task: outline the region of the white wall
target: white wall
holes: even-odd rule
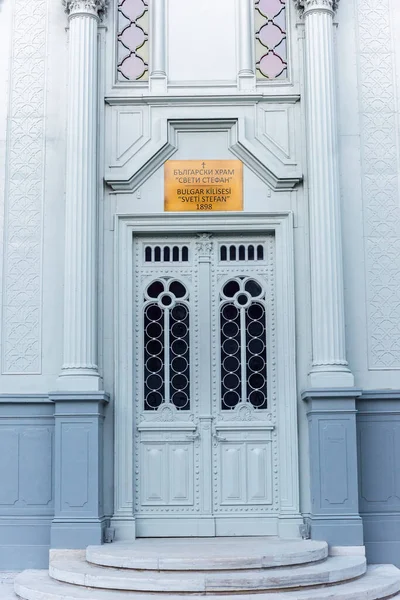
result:
[[[168,67],[170,82],[187,82],[194,83],[199,81],[210,82],[222,81],[235,83],[237,73],[236,64],[235,3],[230,0],[204,0],[200,3],[196,0],[168,0]]]
[[[2,289],[1,346],[1,368],[0,385],[2,393],[47,392],[55,387],[55,379],[61,366],[61,315],[64,225],[63,221],[65,106],[66,81],[65,77],[66,35],[65,29],[66,19],[61,3],[44,0],[4,0],[0,5],[0,37],[2,48],[0,55],[0,79],[5,82],[4,89],[6,93],[0,100],[0,145],[1,161],[0,198],[5,200],[1,215],[5,220]],[[6,156],[4,159],[5,106],[8,110]],[[13,6],[13,26],[10,20]]]
[[[373,11],[361,0],[341,3],[337,16],[339,24],[337,35],[341,151],[342,209],[346,298],[346,313],[348,358],[358,386],[366,388],[400,388],[400,247],[398,90],[400,50],[400,8],[398,3],[384,0],[375,5]]]
[[[5,195],[7,156],[7,136],[8,114],[10,75],[11,49],[11,36],[13,19],[13,4],[12,0],[2,0],[0,3],[0,81],[3,82],[0,97],[0,241],[0,283],[2,283],[3,263],[4,250],[3,245],[3,238]],[[0,295],[2,291],[2,285],[0,285]]]

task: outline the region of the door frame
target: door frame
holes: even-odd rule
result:
[[[215,213],[211,215],[180,213],[157,213],[150,215],[115,215],[114,277],[114,369],[115,384],[114,407],[114,514],[112,520],[117,540],[135,540],[135,516],[133,512],[133,322],[132,308],[133,288],[133,235],[185,234],[201,232],[220,233],[273,234],[275,238],[275,251],[276,361],[278,409],[277,422],[278,427],[280,509],[278,515],[278,535],[285,538],[299,536],[299,525],[303,522],[299,510],[299,479],[295,335],[295,302],[293,236],[293,214],[290,210],[276,213]],[[287,440],[293,441],[289,446]]]

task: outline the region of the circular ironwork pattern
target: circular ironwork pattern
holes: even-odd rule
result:
[[[220,323],[221,329],[221,394],[222,408],[226,410],[234,408],[240,401],[241,391],[241,372],[240,339],[240,312],[237,307],[230,303],[222,305],[220,315],[221,319]],[[232,292],[237,288],[234,286],[230,286],[227,292]]]
[[[227,281],[222,288],[220,303],[221,371],[221,410],[231,410],[241,402],[249,402],[255,409],[267,409],[267,368],[266,335],[265,293],[259,282],[252,278],[238,277]]]
[[[266,352],[266,334],[265,309],[261,302],[253,302],[246,310],[245,320],[246,326],[246,388],[247,398],[254,408],[261,409],[267,408],[267,375]]]
[[[144,311],[144,380],[145,410],[156,410],[163,403],[165,394],[164,375],[164,358],[165,352],[163,331],[164,333],[164,311],[155,303],[153,302],[146,305]],[[153,294],[154,287],[149,293],[149,295]]]
[[[156,410],[164,403],[170,401],[178,410],[190,410],[190,363],[189,324],[189,308],[185,301],[188,300],[188,292],[184,284],[177,280],[163,280],[159,279],[150,283],[146,288],[145,295],[143,332],[144,336],[144,410]]]
[[[180,410],[190,410],[190,383],[189,360],[189,311],[187,306],[178,302],[170,312],[170,398],[172,403]]]

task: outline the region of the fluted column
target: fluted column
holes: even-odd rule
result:
[[[308,181],[309,195],[311,283],[312,305],[312,334],[313,354],[310,384],[314,387],[351,387],[355,382],[346,362],[344,303],[340,209],[339,167],[338,162],[338,123],[336,103],[335,66],[333,35],[333,17],[339,0],[294,0],[303,14],[305,30],[305,100],[307,123]]]
[[[151,20],[150,41],[151,48],[150,59],[150,91],[156,93],[162,93],[167,91],[166,56],[167,51],[166,46],[166,9],[165,0],[153,0],[151,7],[151,11],[150,16]]]
[[[97,168],[98,44],[98,23],[108,0],[63,0],[68,14],[69,24],[69,66],[66,183],[64,318],[64,346],[63,367],[58,381],[60,390],[97,390],[101,387],[97,363],[97,272]]]
[[[254,45],[254,32],[252,16],[254,9],[254,4],[253,0],[237,0],[237,28],[238,50],[238,88],[243,91],[251,89],[255,87],[255,68]]]

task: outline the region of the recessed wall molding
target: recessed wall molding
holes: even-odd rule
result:
[[[147,115],[143,112],[142,126],[137,120],[139,116],[119,107],[113,107],[110,112],[110,133],[112,140],[112,156],[108,156],[108,164],[105,174],[105,180],[115,192],[132,192],[140,186],[167,160],[177,151],[179,144],[179,133],[183,131],[198,132],[227,132],[227,148],[273,190],[292,190],[302,179],[302,173],[298,165],[287,157],[277,142],[267,135],[260,135],[247,125],[246,113],[241,106],[240,115],[235,107],[225,107],[222,112],[219,107],[211,106],[204,113],[208,113],[208,118],[195,119],[196,107],[151,107]],[[131,140],[122,129],[126,119],[134,119],[136,126],[132,128]],[[282,113],[288,138],[291,134],[291,130],[288,113]],[[255,104],[245,108],[253,115]],[[116,122],[120,125],[116,128],[112,126]],[[291,146],[287,141],[286,146]]]

